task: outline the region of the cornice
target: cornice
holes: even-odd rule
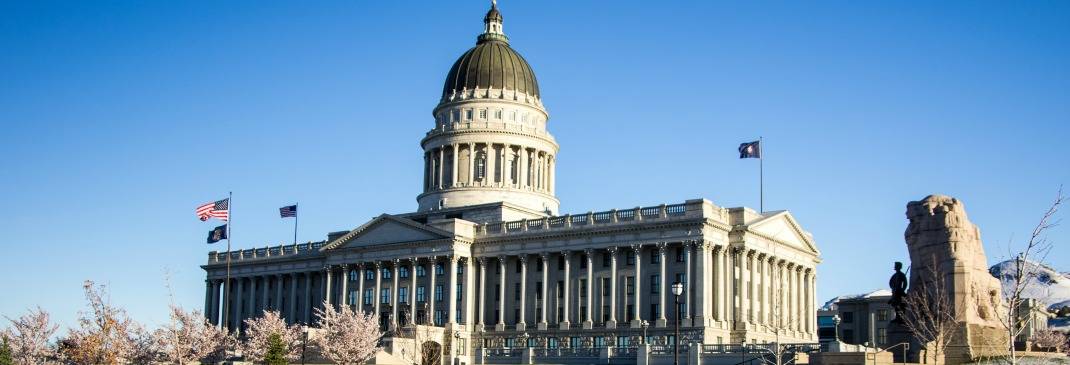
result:
[[[456,135],[473,134],[501,134],[525,137],[543,141],[553,146],[555,155],[561,147],[547,130],[546,137],[538,135],[506,130],[494,129],[449,129],[451,130],[441,131],[433,130],[426,135],[420,142],[421,148],[428,149],[427,142],[432,139],[443,137],[452,137]]]

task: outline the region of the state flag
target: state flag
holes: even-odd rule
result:
[[[761,158],[761,150],[760,141],[753,141],[740,144],[738,150],[740,154],[740,159],[749,158]]]
[[[211,230],[208,235],[207,240],[207,244],[212,244],[228,238],[227,235],[227,224],[223,224],[225,225],[218,226]]]

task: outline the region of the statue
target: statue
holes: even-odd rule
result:
[[[892,292],[892,296],[888,303],[892,306],[895,312],[895,317],[893,322],[898,323],[902,323],[905,304],[904,299],[908,285],[908,280],[906,276],[902,271],[902,262],[894,262],[894,268],[895,272],[889,280],[889,285]]]

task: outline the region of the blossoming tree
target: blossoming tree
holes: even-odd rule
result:
[[[40,364],[45,363],[55,358],[54,348],[49,344],[49,338],[58,330],[58,325],[51,323],[49,314],[39,307],[16,319],[7,318],[12,326],[0,333],[0,337],[6,338],[11,349],[12,357],[15,364]]]
[[[372,357],[379,348],[379,341],[382,335],[378,325],[378,315],[371,313],[359,313],[349,308],[336,309],[326,301],[323,306],[325,309],[316,308],[317,324],[320,329],[319,334],[311,339],[312,343],[317,346],[324,357],[333,362],[340,364],[360,364]]]
[[[246,361],[263,362],[270,346],[270,339],[273,334],[278,336],[285,348],[285,357],[292,361],[299,359],[300,355],[302,336],[302,332],[299,326],[293,325],[288,326],[278,311],[263,311],[263,317],[245,319],[246,333],[246,338],[241,347],[243,355]]]

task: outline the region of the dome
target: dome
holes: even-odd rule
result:
[[[527,94],[539,99],[539,88],[533,71],[525,59],[509,46],[508,39],[501,30],[502,17],[496,6],[493,6],[484,18],[485,30],[478,38],[477,45],[466,52],[454,63],[447,76],[443,89],[443,96],[447,97],[456,91],[479,89],[506,89]]]

